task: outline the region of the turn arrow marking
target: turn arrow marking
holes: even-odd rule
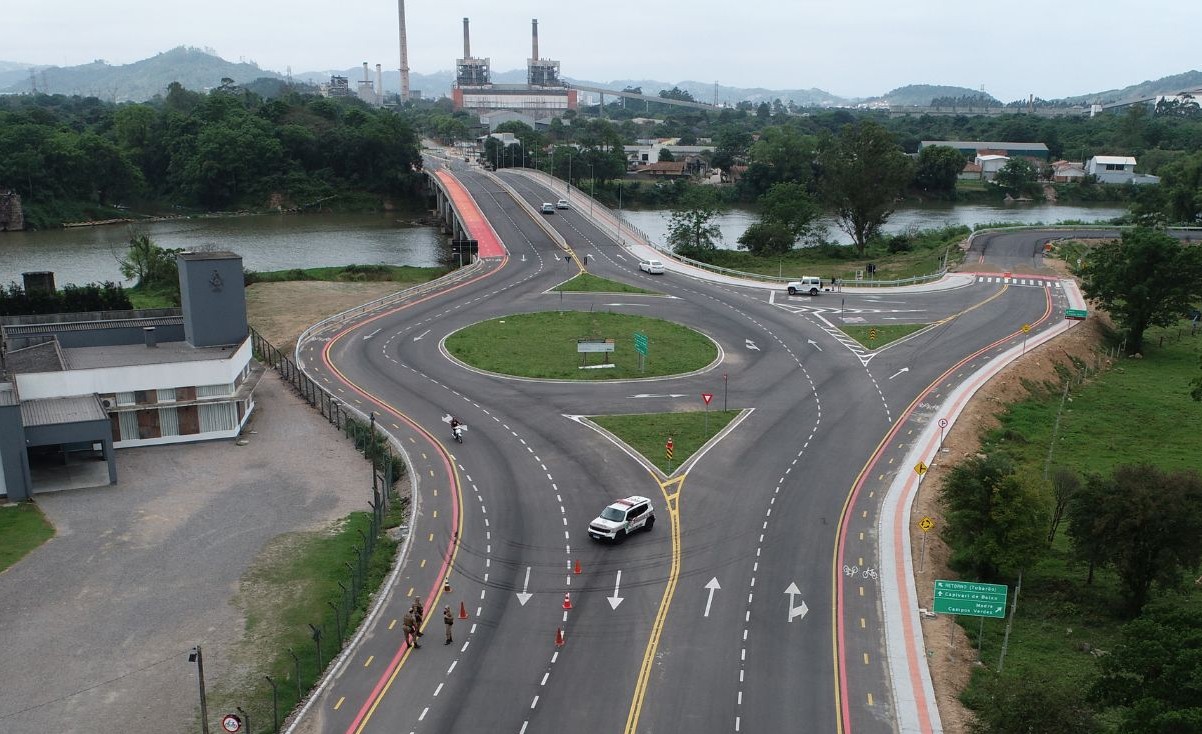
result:
[[[519,601],[520,605],[524,606],[533,595],[527,592],[531,571],[531,567],[528,566],[526,570],[524,583],[522,592],[516,594]]]
[[[755,342],[749,339],[745,339],[745,347],[751,350],[760,351],[759,348],[755,343]]]
[[[819,345],[815,341],[811,339],[807,339],[807,343],[811,345],[817,350],[821,352],[822,351],[823,351]]]
[[[909,371],[909,367],[903,367],[887,379],[891,380],[900,375],[904,373]]]
[[[715,576],[703,587],[709,590],[709,591],[703,615],[705,617],[709,616],[711,606],[715,591],[721,588],[716,576]]]
[[[616,576],[614,591],[613,597],[607,597],[607,601],[611,604],[611,610],[615,610],[624,599],[618,595],[619,591],[621,576],[622,572],[618,569]]]
[[[794,597],[801,593],[795,582],[792,582],[784,592],[789,598],[788,622],[791,622],[794,618],[800,616],[803,620],[809,609],[803,599],[800,606],[794,607]]]
[[[365,340],[369,340],[381,331],[382,331],[382,328],[379,328],[374,331],[362,337],[364,341]]]
[[[430,333],[431,329],[427,329],[426,331],[419,335],[415,337],[413,337],[413,341],[417,341],[420,340],[425,336]]]

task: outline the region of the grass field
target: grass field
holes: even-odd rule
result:
[[[394,282],[404,284],[414,284],[426,282],[447,273],[444,268],[382,265],[348,265],[343,266],[273,271],[247,271],[247,284],[261,282],[306,281],[304,280],[347,282]]]
[[[841,327],[842,331],[867,348],[876,349],[903,338],[926,327],[928,324],[908,324],[906,325],[845,325]]]
[[[713,362],[718,354],[715,344],[702,334],[671,322],[639,316],[601,312],[564,311],[513,315],[475,324],[451,335],[446,341],[447,348],[455,357],[475,367],[492,372],[534,378],[584,380],[627,379],[678,374],[700,369]],[[614,351],[608,355],[596,353],[582,355],[577,352],[577,339],[614,339]],[[643,371],[639,369],[633,338],[636,331],[648,336],[648,352]],[[580,369],[582,364],[597,365],[607,362],[615,364],[613,368]]]
[[[18,503],[11,506],[0,507],[0,543],[0,572],[8,568],[53,536],[55,532],[38,507],[32,503]]]
[[[1071,389],[1051,455],[1051,466],[1065,466],[1082,473],[1108,473],[1118,465],[1147,462],[1166,470],[1199,468],[1202,430],[1202,406],[1188,398],[1189,381],[1199,376],[1202,335],[1190,337],[1188,326],[1148,331],[1142,359],[1120,358],[1103,370]],[[1098,569],[1093,584],[1087,584],[1088,567],[1073,557],[1063,524],[1047,556],[1025,575],[1005,662],[1004,675],[1019,677],[1044,676],[1085,688],[1097,673],[1097,658],[1090,650],[1111,650],[1124,623],[1117,578],[1111,569]],[[1031,399],[1012,405],[1000,416],[1001,424],[985,436],[983,451],[1002,453],[1016,461],[1018,472],[1043,473],[1061,399],[1060,385],[1030,385]],[[985,680],[996,674],[1005,621],[958,618],[973,643],[981,642],[983,668],[977,670],[962,698],[970,705],[988,705]],[[1202,590],[1189,583],[1185,593],[1171,597],[1175,604],[1202,609]]]
[[[711,438],[723,429],[739,414],[739,410],[709,410],[708,415],[703,411],[677,412],[666,413],[600,416],[591,417],[592,421],[613,433],[667,474],[671,473],[696,452]],[[666,456],[666,442],[670,436],[673,442],[673,458],[670,462]]]
[[[562,284],[555,287],[554,291],[575,292],[629,293],[646,294],[651,294],[655,292],[631,285],[603,278],[584,272]]]

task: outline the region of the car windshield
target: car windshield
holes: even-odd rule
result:
[[[601,518],[607,520],[615,522],[620,522],[625,520],[625,511],[612,507],[607,507],[601,514]]]

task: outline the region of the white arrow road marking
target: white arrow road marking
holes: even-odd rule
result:
[[[526,570],[524,583],[522,592],[516,594],[519,601],[520,605],[524,606],[527,601],[533,596],[527,592],[531,571],[531,567],[528,566]]]
[[[364,341],[365,340],[369,340],[381,331],[382,331],[382,328],[379,328],[374,331],[362,337]]]
[[[526,255],[523,253],[521,257],[521,262],[526,262]]]
[[[603,306],[636,307],[645,307],[651,304],[625,303],[607,303]]]
[[[703,615],[705,617],[709,616],[711,606],[715,591],[721,588],[715,575],[704,587],[709,591]]]
[[[792,582],[784,593],[789,596],[789,601],[788,622],[791,622],[794,618],[800,616],[803,620],[809,609],[803,599],[799,607],[793,606],[794,597],[801,593],[795,582]]]
[[[745,339],[745,344],[747,348],[751,350],[760,351],[758,346],[755,343],[755,342],[749,339]]]
[[[613,597],[607,597],[607,601],[611,604],[611,610],[615,610],[625,598],[618,596],[622,571],[618,569],[616,576],[614,591]]]
[[[419,335],[415,337],[413,337],[413,341],[417,341],[422,339],[425,336],[430,333],[431,329],[427,329],[426,331]]]
[[[811,345],[817,350],[821,352],[822,350],[818,343],[811,339],[807,339],[807,343]]]
[[[686,397],[686,394],[635,394],[637,395],[628,396],[632,399],[659,398],[677,398]]]
[[[892,375],[887,379],[891,380],[900,375],[904,373],[909,371],[909,367],[903,367],[897,372]]]

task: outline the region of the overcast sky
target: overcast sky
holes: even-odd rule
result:
[[[817,88],[845,97],[877,96],[904,84],[925,83],[981,88],[1005,102],[1034,95],[1053,99],[1114,88],[1202,67],[1193,38],[1202,24],[1202,3],[1195,0],[1018,0],[994,4],[959,0],[825,0],[610,0],[542,2],[527,0],[406,0],[410,69],[423,74],[451,68],[462,53],[462,17],[471,17],[473,54],[491,58],[494,71],[523,68],[530,51],[530,19],[539,19],[541,57],[560,60],[563,76],[602,82],[619,79],[692,80],[742,87]],[[47,3],[12,0],[4,3],[0,60],[66,66],[102,59],[112,64],[130,63],[180,45],[212,48],[225,59],[255,61],[264,69],[295,72],[351,68],[365,61],[393,69],[399,66],[397,1],[382,0],[336,3],[307,0],[208,0],[204,3],[137,0],[59,0]]]

